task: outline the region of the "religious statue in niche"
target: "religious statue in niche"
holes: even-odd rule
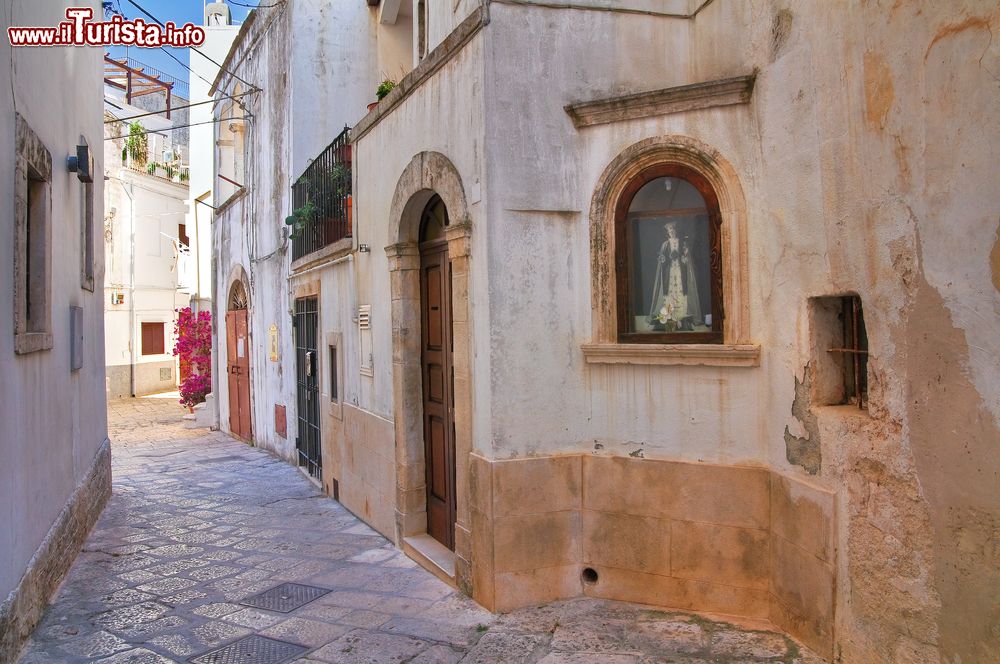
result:
[[[650,309],[649,320],[654,329],[661,329],[668,332],[683,331],[693,331],[695,325],[699,325],[703,319],[695,259],[688,236],[681,237],[678,232],[678,223],[670,220],[664,227],[666,235],[658,254]]]
[[[712,232],[710,212],[700,191],[690,182],[681,177],[656,177],[639,188],[629,205],[623,245],[628,257],[632,274],[628,287],[629,333],[697,333],[702,336],[713,331],[712,312],[713,308],[711,248]],[[683,336],[673,339],[683,343]]]

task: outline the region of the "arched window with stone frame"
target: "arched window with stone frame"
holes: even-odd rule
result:
[[[737,172],[718,151],[694,139],[675,135],[648,138],[625,149],[606,166],[594,189],[590,211],[592,324],[591,341],[580,345],[588,364],[679,364],[719,366],[758,366],[761,348],[751,342],[746,206]]]

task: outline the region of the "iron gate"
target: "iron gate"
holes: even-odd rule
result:
[[[299,298],[295,302],[294,326],[296,343],[297,417],[298,422],[296,443],[299,465],[306,468],[310,476],[322,481],[321,436],[319,421],[319,408],[318,379],[319,363],[317,335],[318,319],[318,298]]]

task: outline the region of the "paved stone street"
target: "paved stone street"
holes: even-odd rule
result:
[[[743,629],[688,614],[663,612],[628,604],[590,600],[570,601],[495,617],[420,568],[337,503],[325,497],[293,467],[219,432],[183,429],[176,398],[162,397],[113,402],[109,409],[114,461],[114,493],[98,524],[22,656],[22,664],[99,661],[107,664],[161,662],[404,662],[542,662],[552,664],[667,662],[783,662],[814,663],[822,661],[781,634]],[[285,582],[321,588],[323,595],[287,612],[254,608],[240,602]],[[202,655],[254,634],[259,638],[225,655]],[[273,596],[279,600],[293,599],[308,589],[291,587]]]

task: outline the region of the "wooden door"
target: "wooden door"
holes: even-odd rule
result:
[[[248,441],[252,439],[250,404],[249,343],[247,309],[228,311],[226,317],[228,362],[227,367],[229,395],[230,429],[234,435]]]
[[[421,299],[422,317],[421,354],[423,381],[423,416],[426,471],[428,533],[450,549],[454,549],[454,529],[456,505],[455,492],[455,455],[453,414],[454,410],[452,356],[451,278],[447,244],[442,241],[421,244]]]

